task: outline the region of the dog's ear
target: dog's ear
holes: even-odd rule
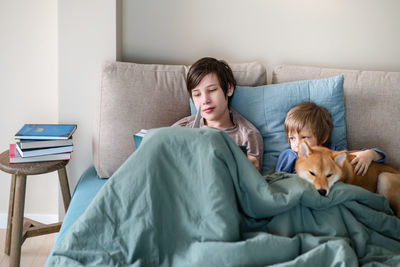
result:
[[[334,152],[332,155],[333,158],[335,162],[341,166],[343,166],[343,164],[347,157],[347,153],[344,151],[340,151],[338,152]]]
[[[308,157],[312,154],[312,150],[305,141],[301,141],[299,145],[299,150],[298,148],[299,152],[299,157],[303,157],[306,158]]]

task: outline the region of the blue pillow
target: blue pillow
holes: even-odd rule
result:
[[[310,101],[325,107],[331,115],[333,124],[333,130],[331,136],[331,142],[338,147],[347,147],[346,134],[343,80],[344,80],[343,74],[338,76],[324,79],[299,81],[277,84],[273,84],[254,87],[237,86],[231,102],[231,107],[233,108],[258,128],[262,135],[264,143],[263,168],[263,172],[269,172],[275,168],[279,154],[289,147],[284,129],[284,121],[287,113],[292,107],[305,101]],[[191,102],[191,110],[192,114],[197,113],[194,106]]]

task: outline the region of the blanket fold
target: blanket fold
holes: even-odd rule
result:
[[[143,140],[138,150],[130,156],[101,189],[85,212],[71,227],[56,247],[47,262],[47,266],[107,265],[112,266],[347,266],[372,266],[376,263],[383,265],[400,264],[400,220],[394,216],[385,198],[358,187],[337,183],[327,197],[320,196],[312,186],[294,175],[280,173],[264,176],[260,175],[247,159],[238,146],[224,132],[210,129],[193,129],[173,127],[152,130]]]

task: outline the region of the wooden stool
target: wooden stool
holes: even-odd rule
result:
[[[26,187],[26,179],[27,175],[34,175],[48,173],[57,170],[62,194],[65,211],[67,211],[71,198],[67,176],[65,167],[69,160],[49,161],[43,162],[23,163],[9,164],[9,151],[7,150],[0,154],[0,170],[12,174],[8,215],[5,246],[5,253],[10,256],[10,266],[20,266],[20,261],[21,247],[26,238],[31,237],[58,232],[61,226],[61,222],[47,225],[24,217],[24,207]]]

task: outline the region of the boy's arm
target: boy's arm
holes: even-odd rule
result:
[[[249,155],[247,155],[247,157],[249,160],[260,173],[261,171],[261,167],[259,163],[259,161],[256,157]]]
[[[355,165],[354,170],[354,172],[358,175],[362,175],[363,177],[366,173],[372,161],[382,163],[384,162],[386,158],[386,154],[380,150],[376,148],[372,148],[374,149],[369,149],[357,152],[350,153],[356,157],[351,161],[351,165]]]
[[[280,153],[277,164],[275,170],[275,172],[282,172],[295,173],[295,164],[297,160],[297,155],[294,151],[290,149],[287,149]]]
[[[351,154],[356,156],[351,162],[352,165],[355,165],[354,172],[358,175],[365,175],[372,161],[375,161],[379,163],[384,163],[386,159],[386,155],[384,152],[377,148],[373,148],[371,149],[362,149],[362,151],[358,152],[351,153]],[[342,150],[346,150],[348,149],[339,148],[332,144],[330,148],[330,149],[338,151]]]
[[[371,150],[375,151],[377,155],[376,156],[374,160],[376,162],[380,163],[384,163],[386,160],[386,154],[384,152],[377,148],[372,148],[369,150]]]
[[[249,160],[260,173],[262,171],[263,157],[263,148],[264,150],[263,140],[261,135],[257,130],[254,131],[249,133],[247,137],[248,141],[246,145],[247,149],[247,157]]]

